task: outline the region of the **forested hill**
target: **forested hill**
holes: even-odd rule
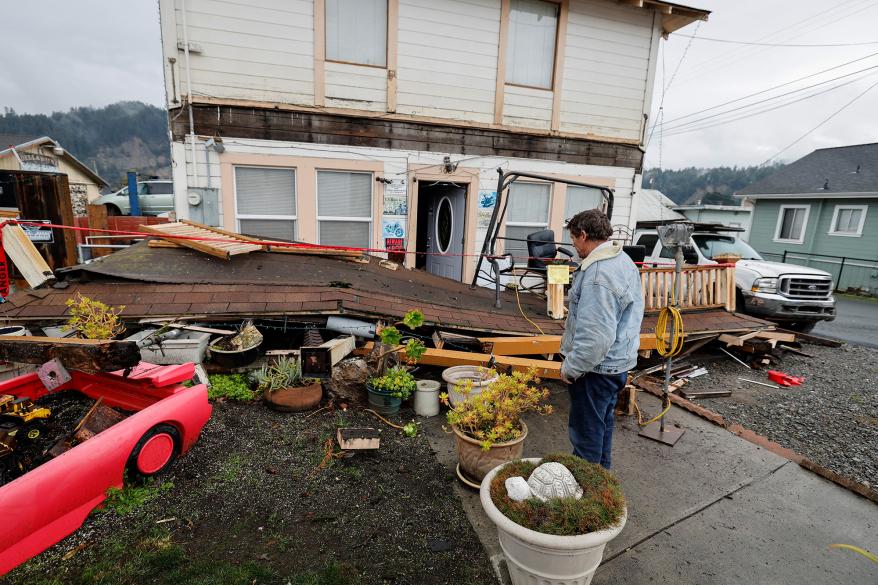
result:
[[[783,167],[783,162],[765,166],[698,168],[692,167],[676,170],[649,169],[644,173],[643,187],[658,190],[679,204],[696,204],[699,200],[704,204],[719,204],[738,205],[740,201],[732,197],[733,192],[759,180]]]
[[[170,177],[170,149],[167,132],[167,114],[165,109],[139,102],[125,102],[113,103],[103,108],[83,107],[73,108],[67,112],[55,112],[51,114],[19,114],[8,108],[0,115],[0,134],[20,134],[35,137],[48,136],[56,140],[79,160],[93,169],[113,186],[124,184],[126,171],[133,169],[146,176]]]

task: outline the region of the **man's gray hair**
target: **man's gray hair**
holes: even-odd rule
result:
[[[612,236],[613,230],[609,219],[605,213],[598,209],[591,209],[577,214],[568,220],[566,227],[573,236],[579,236],[584,233],[589,240],[607,240]]]

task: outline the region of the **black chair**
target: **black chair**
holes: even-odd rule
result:
[[[519,275],[522,280],[528,276],[540,278],[540,282],[528,287],[523,286],[521,290],[532,292],[546,291],[548,264],[558,264],[559,254],[567,257],[565,265],[575,266],[577,264],[572,259],[574,255],[569,249],[556,246],[554,230],[543,230],[526,235],[528,255],[526,269]],[[514,271],[514,264],[508,271]]]

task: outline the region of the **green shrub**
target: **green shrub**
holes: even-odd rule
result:
[[[213,399],[224,398],[232,400],[245,401],[249,401],[254,399],[256,395],[250,387],[246,376],[242,374],[214,374],[209,376],[210,386],[208,393],[208,398]]]
[[[417,383],[413,375],[400,365],[387,370],[385,374],[381,376],[370,378],[369,382],[373,389],[383,392],[404,400],[410,397],[415,391],[417,387]]]
[[[516,476],[527,478],[539,464],[518,460],[506,464],[493,479],[490,489],[492,501],[502,513],[515,523],[541,533],[560,535],[579,535],[602,530],[619,523],[625,507],[625,501],[618,480],[608,471],[602,467],[570,454],[552,454],[543,458],[540,463],[559,462],[569,469],[584,491],[581,499],[567,498],[551,499],[545,502],[533,497],[517,503],[508,497],[505,485],[506,479]]]

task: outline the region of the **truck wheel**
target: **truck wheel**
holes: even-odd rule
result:
[[[163,472],[172,464],[179,454],[181,442],[180,434],[176,427],[168,424],[158,424],[147,431],[134,447],[126,465],[126,469],[130,479],[142,480],[149,477],[157,475]]]

